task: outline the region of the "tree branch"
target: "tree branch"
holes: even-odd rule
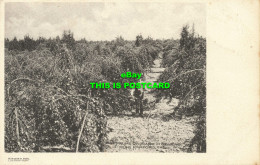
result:
[[[193,69],[195,70],[190,70],[186,72],[182,73],[171,79],[167,80],[168,81],[172,81],[178,78],[183,75],[196,71],[201,71],[205,73],[205,70],[203,69]]]

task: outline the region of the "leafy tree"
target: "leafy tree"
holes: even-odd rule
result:
[[[169,99],[170,102],[173,97],[179,99],[179,104],[174,110],[173,115],[182,118],[183,115],[190,116],[199,116],[199,121],[195,132],[195,136],[191,142],[191,146],[193,146],[195,142],[197,146],[197,152],[205,152],[206,150],[205,134],[201,134],[205,132],[205,131],[206,101],[206,40],[201,37],[195,37],[193,29],[190,33],[187,25],[182,28],[180,43],[179,48],[173,47],[170,49],[166,46],[167,50],[164,55],[163,65],[167,67],[165,71],[161,74],[158,81],[161,82],[169,82],[171,85],[169,89],[161,90],[155,90],[156,94],[157,100],[159,100],[165,97]]]
[[[97,152],[105,150],[105,146],[107,133],[106,124],[106,116],[122,114],[126,111],[131,110],[132,100],[130,90],[126,89],[118,89],[110,88],[105,90],[101,89],[91,88],[90,82],[105,83],[111,83],[118,82],[122,84],[125,82],[133,82],[137,80],[133,79],[125,79],[121,78],[120,74],[127,71],[143,73],[152,65],[153,60],[157,57],[160,50],[160,43],[150,40],[146,43],[141,44],[142,36],[140,39],[140,44],[137,48],[134,41],[127,41],[120,37],[111,42],[105,41],[75,41],[72,31],[64,31],[63,37],[49,38],[50,39],[38,38],[36,41],[28,36],[19,41],[15,38],[11,41],[6,41],[9,45],[9,50],[6,50],[5,57],[5,123],[5,150],[8,152],[19,152],[17,151],[29,152],[48,151],[46,152],[64,151],[71,152],[75,151],[86,152]]]
[[[187,25],[182,28],[180,43],[180,49],[184,49],[187,53],[193,53],[189,51],[192,51],[195,45],[196,39],[194,32],[194,25],[191,32],[189,30],[189,26]]]
[[[140,47],[143,41],[143,38],[141,34],[136,36],[135,46],[139,47],[139,45]]]
[[[72,50],[76,49],[75,48],[75,43],[76,43],[74,38],[74,34],[69,30],[68,31],[64,31],[62,36],[61,43],[65,43],[68,48]]]
[[[10,41],[9,44],[8,50],[21,50],[21,46],[19,42],[15,36],[13,39],[13,40]]]
[[[23,41],[21,41],[22,45],[22,50],[26,50],[31,51],[36,49],[36,43],[34,39],[33,41],[32,37],[31,39],[29,35],[27,35],[25,36]]]
[[[5,148],[7,152],[22,151],[26,152],[49,151],[55,151],[58,146],[60,150],[72,151],[93,152],[104,151],[106,135],[106,117],[104,112],[102,100],[96,97],[91,97],[88,91],[80,90],[85,86],[78,82],[86,82],[87,77],[84,76],[84,71],[74,60],[70,50],[65,47],[60,50],[60,56],[54,56],[49,50],[43,50],[31,52],[23,52],[15,55],[6,53],[5,69],[6,73],[5,79],[6,91],[6,109],[5,114],[6,120]]]

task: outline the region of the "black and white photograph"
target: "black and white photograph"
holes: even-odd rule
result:
[[[185,1],[175,0],[150,1],[144,0],[115,0],[111,1],[89,0],[74,1],[70,0],[1,0],[0,5],[0,120],[0,164],[39,164],[120,165],[124,164],[135,165],[165,165],[180,164],[187,165],[198,164],[209,165],[214,164],[229,165],[259,165],[259,125],[259,40],[259,14],[260,0],[189,0]]]
[[[207,144],[206,131],[206,100],[206,8],[204,3],[162,3],[122,2],[80,2],[76,3],[64,2],[49,3],[45,2],[10,2],[5,4],[5,41],[4,45],[5,57],[5,125],[4,138],[5,152],[116,152],[187,153],[206,153]]]
[[[159,1],[135,0],[114,0],[110,1],[90,0],[73,1],[69,0],[1,0],[0,5],[0,138],[0,164],[51,165],[55,164],[68,165],[74,164],[83,165],[89,164],[94,165],[167,165],[178,164],[189,165],[198,164],[209,165],[213,164],[228,165],[258,165],[260,161],[259,149],[259,83],[259,18],[260,0],[186,0],[163,0]]]

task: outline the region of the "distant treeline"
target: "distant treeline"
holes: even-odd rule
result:
[[[162,40],[157,39],[158,40],[154,40],[150,37],[145,38],[147,39],[143,39],[142,35],[137,35],[135,41],[129,41],[125,40],[120,36],[115,38],[117,39],[110,41],[88,41],[84,38],[75,41],[73,33],[69,30],[63,32],[62,37],[58,36],[54,38],[49,38],[39,37],[36,39],[33,38],[28,35],[29,34],[25,35],[23,39],[17,39],[17,37],[12,38],[14,39],[5,38],[5,48],[9,50],[26,51],[24,50],[31,51],[32,51],[44,46],[45,47],[50,49],[50,51],[54,51],[56,48],[58,43],[59,44],[66,44],[69,49],[75,49],[75,45],[78,43],[91,43],[89,44],[98,43],[107,43],[124,42],[124,44],[128,42],[129,43],[134,43],[137,47],[141,45],[142,43],[147,44],[151,42],[157,42],[157,44],[162,42]],[[165,42],[169,41],[169,39],[167,40],[163,40]]]

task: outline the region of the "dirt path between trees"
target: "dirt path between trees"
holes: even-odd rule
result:
[[[191,117],[187,118],[177,121],[173,119],[169,120],[164,120],[164,116],[169,114],[173,112],[173,108],[178,105],[178,100],[174,99],[167,105],[168,100],[163,99],[152,108],[147,111],[144,111],[144,117],[130,116],[108,116],[108,127],[111,128],[111,132],[108,135],[108,141],[106,149],[106,152],[186,152],[190,141],[194,135],[193,131],[195,127],[194,126],[195,119]],[[159,75],[166,69],[161,67],[161,52],[159,58],[155,60],[152,68],[150,73],[147,73],[145,82],[156,82]],[[145,92],[144,99],[148,98],[148,102],[153,102],[156,98],[146,90]]]

